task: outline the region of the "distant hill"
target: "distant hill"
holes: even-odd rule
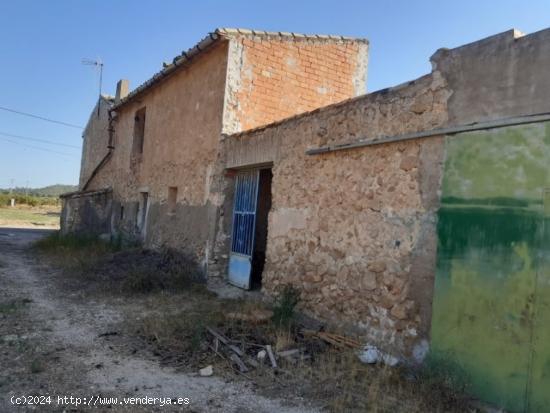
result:
[[[32,194],[38,196],[58,196],[64,193],[76,191],[78,190],[78,186],[74,185],[69,185],[55,184],[57,185],[52,185],[41,188],[32,189]]]
[[[57,184],[39,188],[27,188],[17,187],[13,189],[13,192],[19,194],[26,194],[34,196],[40,196],[57,197],[62,194],[68,192],[72,192],[78,190],[78,186],[74,185],[67,185]],[[5,189],[0,190],[0,192],[7,192],[10,190],[5,188]]]

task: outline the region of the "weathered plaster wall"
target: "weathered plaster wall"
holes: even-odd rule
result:
[[[536,114],[550,111],[550,77],[544,68],[550,67],[550,28],[525,36],[516,30],[511,30],[453,49],[440,49],[431,58],[434,69],[443,73],[453,93],[449,101],[449,124],[457,124],[522,115]]]
[[[108,111],[111,105],[112,101],[103,97],[98,100],[100,107],[98,112],[98,103],[94,108],[91,114],[83,134],[82,154],[79,183],[79,188],[82,189],[84,185],[88,180],[95,169],[108,152],[108,143],[109,139],[108,126],[109,121],[108,116]]]
[[[368,57],[368,40],[342,40],[317,38],[265,36],[235,36],[231,41],[229,52],[230,67],[228,72],[227,91],[227,103],[224,116],[224,133],[233,133],[263,125],[300,113],[308,111],[366,93],[366,80]]]
[[[210,224],[207,218],[210,208],[217,208],[210,204],[209,192],[212,164],[216,161],[222,124],[227,57],[227,42],[222,42],[196,57],[190,66],[173,74],[170,78],[152,88],[137,101],[133,101],[122,107],[117,114],[115,125],[115,149],[112,159],[94,185],[103,185],[102,181],[112,181],[118,208],[125,207],[122,219],[118,218],[117,226],[126,233],[136,232],[136,219],[141,192],[148,192],[149,198],[145,244],[150,247],[178,247],[193,253],[202,260],[206,243],[206,234]],[[132,155],[132,148],[135,112],[146,107],[146,114],[143,153],[139,155]],[[177,187],[177,208],[173,212],[168,210],[167,201],[169,187]]]
[[[256,131],[230,137],[225,142],[228,168],[273,162],[273,203],[269,218],[267,255],[262,287],[268,294],[275,294],[281,285],[289,283],[296,285],[302,292],[302,309],[316,317],[358,329],[367,339],[394,351],[410,350],[427,336],[429,328],[436,244],[435,229],[443,149],[443,138],[396,143],[314,156],[305,155],[307,148],[361,138],[366,139],[439,127],[447,122],[446,103],[449,95],[445,82],[437,72],[400,87],[364,96]]]
[[[110,190],[104,190],[100,191],[94,191],[82,192],[62,197],[63,206],[60,221],[62,234],[69,234],[67,233],[92,235],[109,234],[111,230],[112,194]]]

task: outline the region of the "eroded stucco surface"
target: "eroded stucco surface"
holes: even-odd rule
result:
[[[107,183],[113,187],[117,208],[124,208],[123,214],[116,213],[117,229],[129,235],[135,234],[142,193],[148,193],[146,226],[137,237],[141,236],[148,247],[176,247],[190,252],[203,259],[209,225],[208,214],[211,202],[209,197],[212,165],[218,157],[218,145],[221,133],[227,58],[227,43],[223,42],[198,57],[191,66],[174,74],[171,78],[155,87],[141,98],[122,107],[116,115],[115,128],[115,148],[112,159],[93,184],[101,187]],[[137,154],[132,150],[135,112],[146,107],[143,153]],[[176,210],[169,211],[167,201],[170,186],[177,188]]]

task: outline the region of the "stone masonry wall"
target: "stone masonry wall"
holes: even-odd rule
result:
[[[443,152],[443,138],[434,138],[380,145],[353,150],[310,156],[304,151],[318,146],[362,138],[368,139],[440,127],[447,122],[447,101],[449,93],[439,73],[435,72],[406,85],[361,97],[268,127],[226,138],[227,166],[231,168],[273,162],[272,205],[269,220],[266,264],[263,276],[263,290],[274,296],[283,284],[293,284],[302,291],[301,304],[303,310],[320,319],[357,329],[366,339],[400,355],[424,347],[429,328],[436,252],[435,225]]]
[[[303,154],[309,148],[450,126],[549,112],[548,95],[550,88],[547,66],[550,47],[550,28],[527,36],[513,30],[453,49],[440,49],[431,58],[433,69],[431,74],[404,85],[354,99],[246,133],[228,137],[225,142],[227,168],[233,169],[273,163],[273,206],[269,218],[267,260],[264,275],[264,290],[272,296],[282,284],[292,283],[302,290],[303,309],[319,318],[356,328],[363,333],[367,341],[373,341],[393,352],[419,357],[428,347],[437,242],[435,226],[440,194],[442,161],[446,158],[443,137],[424,138],[310,156]]]
[[[368,58],[368,41],[364,39],[345,39],[316,37],[308,38],[301,36],[249,35],[234,35],[229,44],[223,134],[233,133],[263,125],[334,103],[365,93]],[[226,276],[227,262],[230,243],[228,228],[231,224],[231,213],[232,203],[231,190],[234,181],[226,179],[222,151],[219,161],[214,166],[210,197],[213,203],[221,207],[209,220],[216,221],[216,225],[210,228],[209,276]]]

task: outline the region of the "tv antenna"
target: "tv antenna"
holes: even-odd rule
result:
[[[97,115],[99,118],[100,112],[101,97],[102,87],[102,76],[103,68],[104,64],[100,58],[94,59],[83,58],[81,61],[82,64],[88,66],[93,66],[97,69],[99,70],[99,92],[98,107],[98,111]]]

